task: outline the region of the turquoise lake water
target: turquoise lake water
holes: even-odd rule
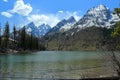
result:
[[[0,55],[0,79],[7,80],[47,80],[47,79],[49,80],[63,78],[63,79],[76,78],[81,78],[81,75],[86,74],[84,75],[91,74],[95,74],[97,70],[100,72],[99,70],[100,70],[108,64],[107,61],[103,60],[103,56],[101,52],[89,51],[39,51],[41,52],[37,52],[29,54],[14,54]]]

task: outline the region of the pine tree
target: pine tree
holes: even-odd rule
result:
[[[26,49],[26,32],[25,25],[22,29],[21,34],[21,46],[25,51]]]
[[[1,46],[2,39],[1,32],[1,24],[0,26],[0,48]]]
[[[14,50],[16,46],[15,46],[16,34],[17,34],[16,31],[17,33],[16,28],[14,25],[13,29],[14,39]]]
[[[17,46],[18,48],[19,50],[21,46],[21,32],[20,27],[19,27],[17,40],[18,42]]]
[[[117,48],[120,49],[120,21],[118,22],[114,25],[114,30],[112,34],[112,36],[115,40],[116,39]],[[120,19],[120,8],[115,8],[114,10],[114,14],[117,14],[119,17]]]
[[[10,36],[9,28],[9,24],[10,23],[6,22],[4,34],[5,44],[5,49],[6,47],[8,50],[9,46],[8,48],[9,44],[9,34]]]
[[[120,18],[120,8],[115,8],[114,10],[114,14],[117,14]]]
[[[38,38],[35,38],[35,49],[38,49]]]
[[[30,50],[34,49],[33,48],[33,37],[31,32],[30,41]]]

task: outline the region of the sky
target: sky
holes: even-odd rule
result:
[[[3,28],[4,27],[6,22],[8,21],[10,25],[11,30],[12,29],[14,25],[18,27],[21,27],[31,22],[34,22],[36,26],[38,26],[44,23],[47,24],[48,24],[52,27],[56,25],[59,21],[63,19],[67,19],[71,16],[74,16],[77,21],[87,12],[87,10],[91,8],[100,5],[98,4],[103,4],[109,8],[112,12],[116,7],[120,7],[120,0],[1,0],[0,3],[0,24]]]

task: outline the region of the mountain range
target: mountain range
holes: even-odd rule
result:
[[[66,20],[67,19],[64,19],[58,23],[57,23],[56,27],[55,25],[52,29],[51,28],[47,34],[49,35],[53,35],[52,34],[61,32],[68,31],[70,28],[71,30],[71,27],[76,21],[74,17],[72,15],[70,18]]]
[[[33,36],[40,37],[45,35],[51,28],[48,24],[43,24],[37,27],[38,26],[34,26],[36,25],[32,22],[28,24],[24,27],[26,27],[26,31],[28,34],[32,34]]]
[[[117,21],[120,21],[119,17],[117,15],[113,15],[109,8],[104,5],[101,4],[88,10],[84,16],[78,21],[75,20],[74,16],[72,16],[68,19],[64,19],[57,23],[56,26],[55,25],[52,29],[48,24],[44,24],[44,23],[41,25],[37,27],[36,27],[34,23],[32,22],[26,25],[26,29],[27,33],[29,33],[30,35],[30,33],[34,35],[34,36],[41,37],[45,35],[52,35],[56,33],[62,33],[69,30],[76,28],[82,29],[88,27],[96,26],[97,27],[110,27],[114,25]]]

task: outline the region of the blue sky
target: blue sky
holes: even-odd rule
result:
[[[119,7],[120,1],[120,0],[4,0],[0,1],[0,22],[2,27],[4,27],[7,20],[9,22],[11,29],[15,24],[18,27],[20,27],[32,21],[34,22],[36,26],[37,26],[43,23],[50,24],[48,25],[54,26],[56,23],[65,18],[67,19],[68,18],[71,16],[74,16],[76,20],[79,20],[81,16],[83,16],[86,12],[89,9],[100,4],[103,4],[110,8],[110,9],[112,12],[115,7]]]

